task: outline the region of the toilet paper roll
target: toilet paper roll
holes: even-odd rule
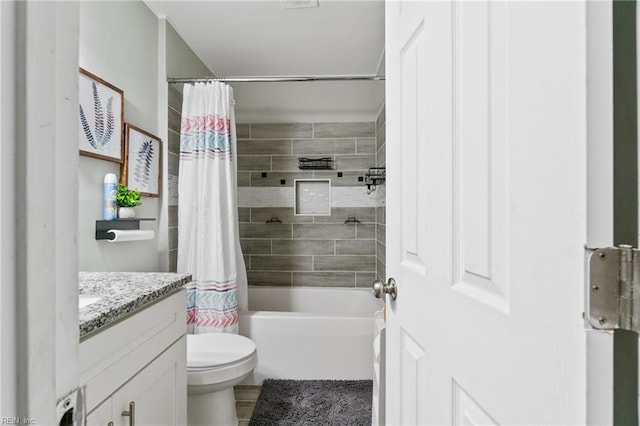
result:
[[[155,234],[153,230],[108,230],[109,236],[108,242],[122,242],[131,241],[148,240],[154,238]]]

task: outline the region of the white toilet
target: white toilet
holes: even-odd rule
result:
[[[257,354],[254,342],[243,336],[224,333],[209,333],[205,334],[187,335],[187,376],[188,392],[187,403],[188,407],[187,416],[187,421],[190,426],[197,426],[238,425],[238,420],[236,412],[233,386],[244,380],[257,366]]]

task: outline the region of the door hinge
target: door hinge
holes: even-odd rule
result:
[[[618,247],[598,248],[587,254],[587,276],[588,280],[587,297],[587,319],[593,328],[606,330],[621,329],[640,332],[640,250],[624,245]]]

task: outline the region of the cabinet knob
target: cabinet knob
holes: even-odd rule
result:
[[[122,411],[122,416],[129,417],[129,426],[135,426],[135,403],[136,402],[132,401],[129,404],[129,410],[127,411]]]

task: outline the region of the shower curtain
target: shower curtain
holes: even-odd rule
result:
[[[178,257],[177,272],[192,273],[192,281],[187,287],[187,320],[189,333],[224,332],[238,333],[238,309],[247,310],[247,283],[246,272],[239,239],[236,194],[236,162],[233,157],[237,146],[232,87],[220,82],[184,85],[180,143],[178,216],[179,220]]]

